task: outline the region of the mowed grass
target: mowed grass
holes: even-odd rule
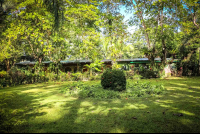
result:
[[[16,122],[10,128],[6,127],[0,129],[7,129],[6,132],[39,133],[95,133],[162,133],[169,133],[173,132],[180,133],[184,132],[187,133],[196,133],[200,132],[200,77],[193,77],[189,78],[185,77],[171,77],[171,78],[160,80],[161,79],[139,80],[145,82],[150,82],[154,84],[162,83],[167,88],[167,92],[163,95],[159,95],[155,97],[144,97],[136,98],[112,99],[102,100],[91,98],[81,99],[67,96],[61,93],[59,89],[67,83],[54,82],[46,84],[47,83],[24,85],[15,87],[5,88],[0,90],[0,95],[4,97],[4,101],[0,103],[8,103],[3,107],[11,110],[8,121]],[[101,81],[93,81],[91,82],[85,82],[86,84],[99,83]],[[183,116],[178,116],[181,112]],[[15,118],[14,121],[10,118]],[[131,82],[136,82],[134,81],[128,80]]]

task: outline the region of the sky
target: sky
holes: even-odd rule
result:
[[[125,10],[125,6],[123,6],[120,8],[120,12],[123,16],[124,14],[124,22],[126,22],[129,18],[130,20],[130,18],[132,15],[132,13],[126,13]],[[132,35],[134,31],[135,31],[136,27],[137,26],[129,26],[128,30]]]

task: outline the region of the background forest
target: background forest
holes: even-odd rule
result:
[[[51,77],[57,79],[57,75],[62,73],[60,70],[61,66],[60,61],[65,60],[90,59],[93,63],[89,65],[91,77],[92,71],[99,71],[100,61],[103,59],[112,59],[112,68],[121,68],[116,61],[117,59],[148,58],[151,62],[150,67],[161,73],[167,62],[166,58],[177,59],[181,59],[176,65],[177,70],[182,70],[182,75],[199,75],[199,49],[200,45],[199,40],[200,33],[199,26],[200,0],[109,0],[0,0],[0,62],[1,76],[6,75],[6,73],[15,74],[17,69],[13,66],[19,62],[24,55],[34,58],[37,62],[34,68],[37,75],[47,75],[42,70],[42,61],[51,61],[52,63],[49,67],[50,72],[54,72]],[[124,16],[120,13],[122,9],[131,17],[124,22]],[[161,57],[161,63],[159,67],[153,62],[156,57]],[[129,29],[134,26],[133,32]],[[76,74],[77,77],[84,74]]]

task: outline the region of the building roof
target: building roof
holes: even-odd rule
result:
[[[105,59],[101,60],[101,62],[112,62],[112,60],[108,59]]]
[[[149,58],[136,58],[132,59],[118,59],[115,61],[120,62],[128,62],[132,63],[130,62],[135,63],[146,63],[151,62],[147,59]],[[89,60],[63,60],[65,61],[60,61],[61,64],[66,64],[73,63],[71,64],[76,63],[90,63],[93,61]],[[26,61],[22,62],[16,63],[16,65],[33,65],[37,63],[35,62]],[[108,59],[105,59],[101,60],[101,62],[112,62],[112,60]],[[52,61],[44,61],[41,63],[46,64],[52,63]],[[155,58],[154,60],[157,62],[161,62],[161,58]],[[178,60],[179,59],[174,59],[173,62],[177,62]],[[173,59],[171,59],[171,58],[167,58],[168,61]]]
[[[26,61],[22,62],[16,63],[16,65],[33,65],[37,63],[35,62]]]
[[[89,60],[67,60],[65,61],[60,61],[61,64],[74,63],[91,63],[93,61]]]

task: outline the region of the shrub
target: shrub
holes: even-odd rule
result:
[[[88,80],[89,78],[89,72],[84,72],[83,75],[83,80]]]
[[[108,89],[108,88],[115,91],[122,91],[126,89],[126,80],[124,72],[120,70],[115,69],[113,70],[110,69],[106,70],[103,74],[101,78],[101,84],[104,89]]]
[[[53,72],[49,73],[48,72],[46,76],[50,81],[54,81],[57,80],[57,74],[56,74]]]
[[[5,71],[0,71],[0,87],[5,87],[9,85],[10,83],[10,78],[7,72]]]
[[[96,79],[96,77],[92,75],[92,76],[89,77],[89,81],[90,79],[91,81]]]
[[[0,71],[0,87],[12,86],[24,84],[29,84],[37,82],[44,82],[49,80],[44,74],[44,72],[42,72],[38,74],[34,74],[29,71],[23,69],[19,69],[15,67],[11,69],[7,72],[9,73],[5,73],[5,70],[2,74]]]
[[[77,81],[82,80],[83,76],[81,72],[77,72],[75,73],[71,73],[72,79],[73,81]]]
[[[143,76],[136,74],[133,76],[134,81],[135,80],[140,80]]]
[[[126,78],[129,79],[133,79],[134,75],[134,71],[132,70],[128,71],[126,71]]]
[[[165,89],[163,85],[153,85],[150,83],[138,83],[140,82],[132,83],[127,83],[127,89],[121,92],[112,90],[104,90],[100,84],[91,85],[90,82],[88,85],[80,81],[79,82],[75,82],[68,84],[64,89],[63,87],[61,88],[60,89],[62,93],[66,93],[67,95],[72,96],[83,98],[88,98],[88,97],[100,99],[105,99],[124,98],[137,97],[141,97],[154,96],[162,93],[166,90]]]
[[[62,82],[67,80],[67,74],[66,73],[59,70],[59,80],[62,81]]]
[[[139,73],[142,77],[143,78],[156,78],[158,74],[158,71],[156,71],[145,69],[147,70],[139,71]]]
[[[95,77],[96,80],[101,80],[101,75],[102,74],[98,73],[97,74]]]
[[[84,85],[82,81],[81,83],[80,81],[78,82],[74,82],[66,87],[67,88],[62,88],[60,89],[62,93],[65,93],[71,96],[77,96],[81,98],[88,98],[88,97],[100,99],[106,99],[119,98],[120,96],[118,91],[108,90],[103,90],[101,86],[102,85]]]
[[[138,82],[134,83],[128,83],[127,86],[127,91],[131,97],[132,94],[132,96],[141,97],[147,95],[157,95],[162,93],[164,93],[162,92],[166,90],[163,85],[152,85],[150,82],[146,83],[141,83]]]
[[[7,76],[7,72],[5,71],[0,71],[0,78],[6,77]]]

